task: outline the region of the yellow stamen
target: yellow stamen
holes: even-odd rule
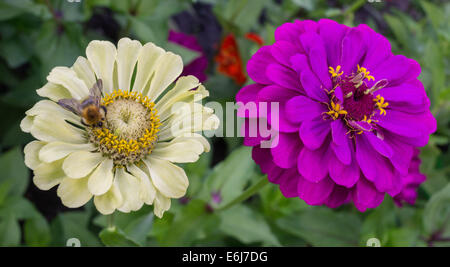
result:
[[[376,95],[378,96],[374,99],[373,99],[376,103],[375,102],[376,107],[380,110],[380,115],[386,115],[386,111],[385,108],[390,104],[387,102],[385,102],[384,98],[380,95]]]
[[[331,107],[329,111],[324,113],[330,116],[335,120],[340,116],[338,115],[346,115],[347,113],[347,111],[343,110],[340,105],[339,103],[334,103],[332,100],[331,103]]]
[[[372,80],[375,80],[374,76],[370,75],[370,72],[364,67],[360,67],[358,63],[357,67],[358,69],[358,73],[363,73],[364,75],[364,79],[365,77],[368,81]]]
[[[93,134],[96,141],[107,149],[109,154],[118,153],[127,156],[134,153],[150,153],[157,139],[157,135],[161,124],[154,104],[146,95],[145,97],[140,93],[124,91],[122,90],[115,90],[110,94],[106,94],[102,101],[102,105],[107,106],[111,104],[116,100],[121,99],[126,99],[133,100],[140,103],[149,110],[150,123],[144,134],[136,140],[134,139],[124,139],[120,137],[115,133],[106,127],[93,129]]]
[[[333,78],[336,77],[338,77],[342,75],[343,73],[343,71],[339,72],[341,68],[341,67],[339,64],[336,68],[335,70],[334,68],[330,66],[329,68],[329,72]]]

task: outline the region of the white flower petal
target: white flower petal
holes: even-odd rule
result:
[[[42,100],[38,102],[32,107],[24,113],[28,116],[39,116],[44,115],[62,119],[62,120],[66,120],[74,124],[81,126],[81,120],[79,116],[70,111],[65,109],[56,103],[52,101],[48,100]]]
[[[209,92],[198,81],[198,79],[193,76],[183,76],[178,79],[174,87],[167,92],[156,104],[155,107],[158,111],[159,116],[161,121],[165,120],[171,115],[171,111],[172,107],[175,103],[182,102],[190,103],[195,101],[199,101],[209,95]]]
[[[106,193],[110,188],[113,182],[114,175],[113,174],[113,160],[109,159],[105,159],[92,173],[89,178],[88,184],[88,188],[91,193],[95,195],[101,195]]]
[[[175,110],[176,113],[172,114],[170,118],[165,121],[160,129],[158,136],[158,141],[165,141],[170,140],[178,136],[182,136],[184,135],[191,136],[191,133],[198,132],[204,130],[214,130],[218,128],[220,124],[220,121],[210,108],[204,107],[200,104],[196,103],[192,103],[190,104],[186,103],[183,106]]]
[[[111,42],[107,41],[101,41],[95,40],[91,41],[86,49],[86,54],[89,61],[91,65],[95,72],[98,79],[102,79],[104,92],[110,94],[113,90],[113,76],[116,57],[117,53],[116,48]]]
[[[71,178],[81,178],[86,177],[90,173],[91,173],[94,168],[104,159],[101,153],[94,153],[86,151],[79,151],[71,153],[65,160],[62,167],[67,176]]]
[[[39,158],[41,161],[49,163],[50,162],[61,159],[65,157],[69,154],[76,151],[91,151],[96,148],[90,143],[84,144],[75,144],[60,142],[51,142],[44,146],[39,152]]]
[[[117,168],[115,175],[115,180],[117,181],[117,185],[120,191],[123,198],[123,202],[122,206],[118,208],[119,211],[126,212],[134,211],[139,210],[142,206],[144,202],[140,198],[139,194],[140,190],[140,184],[139,179],[125,172],[124,168]]]
[[[82,134],[85,132],[81,130],[70,125],[59,117],[48,114],[43,114],[40,116],[36,116],[33,121],[33,125],[31,128],[31,134],[37,139],[48,142],[60,141],[70,143],[74,143],[81,144],[86,142],[86,137]]]
[[[132,77],[136,63],[138,59],[139,52],[142,46],[140,42],[135,40],[132,40],[128,38],[123,38],[118,41],[117,56],[117,61],[118,83],[119,89],[130,91],[131,90],[130,86]]]
[[[25,118],[23,118],[20,124],[20,127],[22,131],[26,133],[30,133],[33,122],[33,117],[31,116],[25,116]]]
[[[96,83],[96,79],[95,74],[89,62],[86,58],[79,56],[81,57],[78,57],[72,68],[80,79],[84,82],[88,89],[89,88],[90,88]]]
[[[205,150],[209,150],[210,146],[206,139],[202,135],[195,134],[195,136],[189,137],[185,137],[181,136],[174,139],[169,142],[161,142],[157,144],[151,154],[152,157],[156,157],[173,162],[181,163],[194,162],[198,160],[200,154],[202,154]]]
[[[144,171],[134,164],[130,164],[127,168],[127,169],[131,174],[140,179],[140,184],[141,182],[140,189],[140,196],[141,198],[146,204],[151,205],[153,202],[155,198],[156,194],[156,190],[152,182],[147,173],[144,172]]]
[[[72,94],[69,91],[69,90],[60,85],[49,82],[41,88],[37,90],[36,91],[38,95],[42,97],[46,97],[56,102],[57,101],[61,99],[68,98],[72,98]]]
[[[60,183],[66,176],[62,168],[63,160],[59,160],[51,163],[42,163],[38,165],[34,171],[34,175],[33,180],[34,184],[41,190],[48,190]]]
[[[179,198],[185,195],[189,182],[187,177],[183,169],[166,160],[162,160],[155,157],[150,156],[143,160],[147,167],[149,171],[152,181],[155,186],[164,196],[172,198]]]
[[[77,208],[82,206],[88,202],[91,199],[92,195],[89,191],[87,185],[88,178],[78,179],[64,178],[59,185],[57,190],[57,194],[61,199],[62,203],[66,206],[70,208]]]
[[[145,93],[147,93],[142,91],[146,88],[147,84],[155,69],[157,65],[158,59],[166,52],[161,48],[156,46],[152,43],[148,43],[141,47],[139,52],[138,59],[137,68],[135,81],[133,87],[133,91]]]
[[[159,58],[157,64],[154,75],[150,82],[149,90],[147,95],[152,101],[156,100],[161,93],[172,83],[175,81],[182,72],[183,67],[183,63],[181,57],[177,55],[170,52],[167,52]]]
[[[26,166],[31,169],[34,170],[41,162],[38,155],[40,150],[46,143],[41,141],[32,141],[25,146],[24,151],[24,156],[25,154],[24,161]]]
[[[169,210],[171,205],[171,199],[162,195],[161,193],[157,192],[156,197],[154,203],[154,213],[157,217],[162,218],[165,211]]]
[[[58,85],[62,86],[68,90],[74,98],[79,99],[83,99],[89,95],[89,90],[85,83],[79,78],[77,76],[75,71],[69,68],[65,67],[54,67],[50,73],[47,77],[48,81]]]
[[[114,182],[108,192],[102,195],[96,196],[94,198],[94,203],[96,207],[99,212],[105,215],[111,214],[118,208],[123,204],[123,199],[121,194],[116,184]]]

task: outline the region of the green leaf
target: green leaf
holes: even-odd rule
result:
[[[10,150],[0,156],[0,169],[2,172],[0,178],[0,183],[10,180],[12,182],[11,187],[9,191],[9,196],[21,196],[25,191],[27,187],[28,183],[28,170],[25,165],[21,150],[17,147]]]
[[[150,212],[145,215],[138,218],[130,222],[128,226],[124,229],[124,231],[129,239],[142,246],[144,247],[147,236],[152,228],[154,216],[152,212]]]
[[[205,202],[197,199],[191,201],[185,206],[183,206],[179,213],[174,218],[172,223],[167,231],[159,232],[161,234],[156,237],[162,246],[188,246],[193,245],[196,241],[204,238],[211,234],[210,231],[214,231],[217,227],[218,223],[218,217],[213,212],[212,214],[207,211]],[[158,232],[158,228],[154,230]],[[155,227],[159,227],[157,226],[155,223]]]
[[[165,48],[169,51],[174,53],[180,55],[183,61],[184,65],[186,65],[188,64],[195,59],[200,56],[200,53],[196,51],[191,50],[179,45],[174,43],[168,42]]]
[[[222,17],[229,23],[238,27],[242,34],[243,34],[251,30],[254,26],[258,24],[258,20],[261,13],[264,7],[268,4],[269,0],[232,0],[228,1],[221,1],[214,7],[214,11],[217,16]]]
[[[212,204],[218,207],[224,206],[242,193],[248,185],[251,178],[257,175],[255,171],[255,165],[251,157],[251,148],[247,147],[240,147],[234,151],[223,161],[219,163],[207,177],[205,181],[206,185],[202,193],[202,199],[209,201],[211,198],[211,192],[220,192],[222,200],[219,205],[214,203]]]
[[[398,41],[405,49],[410,50],[410,38],[411,40],[410,34],[409,34],[407,29],[401,19],[397,17],[387,14],[384,15],[385,20],[388,24],[394,35]]]
[[[24,13],[30,13],[34,15],[38,16],[42,18],[50,18],[50,13],[45,5],[35,3],[31,0],[2,0],[0,3],[0,21],[7,20],[15,17]]]
[[[304,239],[314,246],[356,246],[359,244],[361,224],[360,220],[355,214],[340,212],[335,212],[329,209],[323,208],[310,208],[310,209],[299,214],[294,214],[278,220],[277,225],[282,229],[292,234]]]
[[[245,244],[249,244],[257,242],[262,242],[264,246],[281,246],[276,236],[272,232],[264,217],[250,208],[243,205],[238,205],[220,212],[219,215],[221,222],[219,226],[220,230],[226,234],[235,238]]]
[[[74,212],[69,212],[61,213],[53,220],[51,224],[52,238],[52,246],[66,246],[68,240],[72,238],[77,238],[80,242],[82,246],[99,246],[100,244],[99,240],[96,235],[88,228],[89,224],[89,214],[86,212],[72,211]]]
[[[50,229],[49,225],[44,217],[38,213],[39,215],[31,219],[26,220],[24,226],[24,233],[25,241],[28,246],[47,246],[51,240]]]
[[[73,23],[58,24],[51,20],[44,23],[40,29],[34,37],[34,51],[42,63],[41,72],[42,77],[46,77],[52,68],[56,66],[71,66],[75,61],[77,57],[84,54],[84,46],[82,47],[84,40],[81,29],[81,24]]]
[[[21,233],[19,224],[18,223],[16,218],[12,216],[7,216],[9,217],[1,217],[0,220],[0,246],[16,246],[20,244]]]
[[[114,226],[118,228],[121,232],[127,239],[131,240],[141,246],[145,246],[146,244],[147,238],[153,225],[153,221],[154,217],[153,212],[150,206],[145,206],[137,211],[131,212],[129,213],[115,212],[113,216]],[[107,228],[107,217],[112,215],[105,216],[100,214],[98,217],[94,219],[94,224],[95,224],[103,228]]]
[[[410,247],[415,245],[418,243],[420,234],[419,229],[415,228],[407,227],[403,227],[401,228],[397,228],[391,229],[388,233],[388,239],[389,241],[384,245],[386,246],[397,247]]]
[[[366,245],[367,240],[371,238],[375,238],[380,239],[381,245],[385,245],[388,239],[389,231],[396,226],[396,217],[394,212],[394,203],[390,198],[386,197],[386,198],[380,206],[375,209],[371,211],[365,219],[362,226],[361,233],[361,245]]]
[[[139,245],[130,239],[120,230],[119,229],[114,227],[115,228],[107,228],[101,231],[99,235],[100,238],[103,244],[110,247],[134,247],[139,246]]]
[[[446,237],[450,237],[450,182],[446,186],[432,196],[426,205],[423,216],[424,227],[426,232],[430,235],[439,232]]]
[[[445,18],[443,10],[437,6],[427,1],[422,1],[420,2],[425,12],[427,17],[430,21],[435,29],[439,28],[441,24],[445,21]]]
[[[432,90],[431,89],[433,100],[433,104],[437,104],[437,100],[441,92],[441,91],[445,89],[445,79],[446,77],[444,63],[444,58],[443,52],[438,45],[435,40],[429,39],[426,44],[424,58],[425,63],[428,68],[431,72]]]
[[[18,67],[28,61],[32,54],[32,48],[30,47],[29,40],[26,35],[20,35],[10,39],[4,41],[0,43],[0,52],[1,56],[5,59],[10,67],[14,68]]]
[[[2,205],[0,205],[0,216],[10,217],[14,217],[20,220],[35,218],[37,216],[38,212],[30,201],[26,199],[21,196],[11,196],[6,199]]]

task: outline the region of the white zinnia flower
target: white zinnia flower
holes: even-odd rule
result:
[[[173,163],[195,162],[201,153],[210,149],[209,144],[205,138],[194,132],[217,129],[219,122],[212,110],[194,102],[194,95],[204,97],[208,96],[208,92],[194,76],[177,77],[182,73],[183,64],[181,57],[149,43],[143,45],[138,41],[123,38],[119,41],[117,49],[113,44],[107,41],[91,41],[86,50],[87,58],[79,57],[71,68],[65,67],[55,67],[47,77],[48,83],[36,92],[40,95],[49,99],[39,101],[28,111],[21,123],[21,129],[25,132],[31,133],[37,140],[27,144],[24,150],[26,165],[34,171],[34,184],[43,191],[58,185],[57,193],[65,206],[73,208],[82,206],[93,197],[96,208],[103,214],[110,214],[117,210],[124,212],[137,211],[143,204],[154,205],[154,212],[159,218],[170,208],[171,198],[181,198],[186,192],[189,182],[184,170]],[[72,98],[80,102],[90,97],[90,90],[99,80],[103,82],[103,93],[100,104],[106,112],[103,123],[95,126],[83,123],[81,117],[58,104],[58,100]],[[174,104],[185,103],[185,107],[174,110]],[[165,90],[178,78],[175,84],[164,94]]]

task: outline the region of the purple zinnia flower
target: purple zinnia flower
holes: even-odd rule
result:
[[[420,184],[424,182],[426,178],[425,175],[421,174],[419,169],[421,161],[418,156],[420,151],[417,149],[414,150],[413,158],[410,164],[408,175],[404,176],[402,180],[403,186],[402,191],[394,197],[394,200],[397,205],[401,207],[405,201],[408,204],[414,205],[417,197],[417,189],[420,185]]]
[[[388,40],[364,24],[352,28],[327,19],[316,21],[298,21],[281,25],[275,32],[275,41],[273,45],[261,47],[247,63],[248,74],[257,83],[242,88],[235,99],[241,103],[279,102],[279,122],[271,124],[271,108],[266,115],[259,109],[256,117],[244,106],[239,111],[240,116],[246,117],[246,125],[252,120],[261,120],[267,117],[268,124],[278,132],[278,144],[270,148],[260,148],[261,142],[267,139],[262,133],[252,137],[246,135],[244,145],[253,146],[253,158],[271,182],[280,185],[280,189],[286,197],[299,197],[311,205],[326,205],[333,208],[350,201],[361,211],[378,206],[384,198],[385,193],[411,203],[417,195],[411,193],[423,180],[418,170],[417,147],[425,146],[431,133],[436,130],[436,121],[429,110],[429,101],[422,84],[417,78],[422,70],[417,62],[404,56],[393,54]]]
[[[198,78],[200,82],[206,81],[207,77],[205,73],[208,65],[208,60],[202,48],[197,41],[196,37],[192,35],[187,34],[170,30],[168,38],[169,41],[175,43],[188,49],[192,51],[200,52],[200,56],[187,63],[183,70],[182,76],[192,75]]]

